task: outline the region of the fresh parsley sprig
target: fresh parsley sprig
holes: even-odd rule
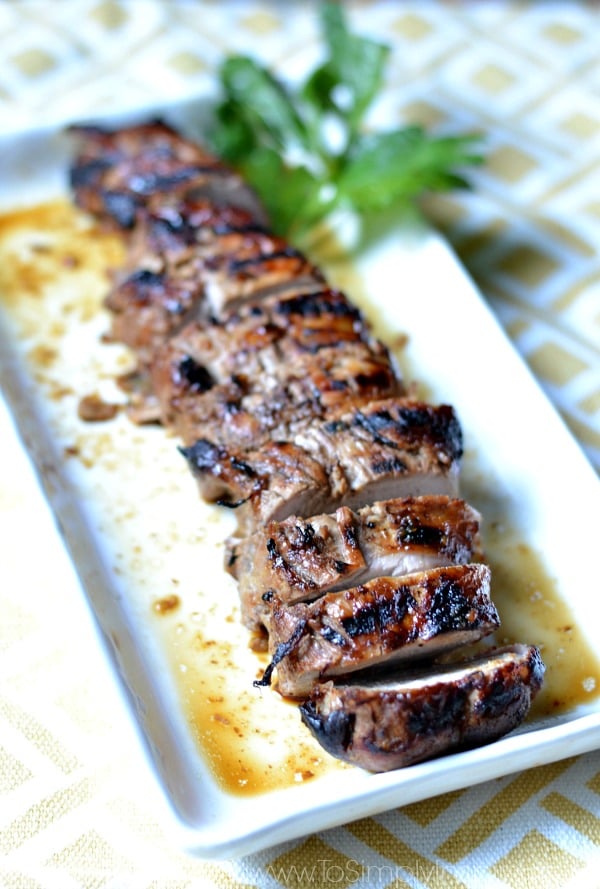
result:
[[[350,32],[340,3],[326,3],[321,6],[321,22],[327,57],[295,91],[250,57],[238,55],[228,57],[219,69],[223,98],[217,108],[211,138],[213,147],[223,158],[238,167],[259,194],[271,218],[274,230],[296,243],[302,243],[317,224],[336,210],[349,210],[362,217],[391,208],[412,207],[424,192],[469,187],[461,169],[482,161],[476,149],[480,137],[471,135],[434,137],[419,126],[374,132],[365,131],[364,117],[383,84],[385,67],[390,51],[388,46]]]

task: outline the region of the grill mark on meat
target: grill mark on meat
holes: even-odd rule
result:
[[[77,165],[71,167],[69,171],[69,182],[71,189],[75,191],[81,188],[89,186],[94,186],[101,177],[111,166],[111,160],[107,158],[94,158],[87,161],[83,161]]]
[[[326,312],[337,318],[349,318],[362,328],[364,324],[364,319],[359,309],[351,304],[341,292],[331,288],[327,288],[313,292],[291,296],[277,301],[276,306],[276,311],[285,317],[295,315],[303,317],[320,317]]]
[[[252,478],[256,477],[256,473],[252,466],[242,460],[234,455],[229,455],[222,449],[207,440],[198,440],[190,448],[182,447],[178,448],[183,455],[198,471],[206,468],[211,469],[218,467],[222,464],[223,459],[226,459],[229,464],[233,469],[247,477]]]
[[[404,474],[408,469],[407,465],[400,457],[393,457],[393,458],[373,460],[371,465],[375,474],[383,475],[396,474]],[[397,446],[392,443],[390,444],[383,439],[377,438],[377,442],[381,444],[389,444],[393,447]]]
[[[424,436],[435,445],[443,442],[454,459],[459,459],[463,455],[462,432],[453,408],[445,404],[434,410],[431,406],[420,404],[416,405],[400,404],[394,412],[384,408],[365,413],[358,411],[353,418],[353,423],[365,430],[372,436],[374,441],[396,449],[398,436],[404,441],[421,442]],[[333,431],[338,432],[345,427],[342,422]]]
[[[180,362],[178,366],[178,372],[182,377],[190,386],[193,391],[202,392],[208,391],[215,385],[215,381],[207,369],[202,365],[198,363],[190,356],[185,356]]]
[[[284,694],[295,697],[306,697],[314,683],[333,676],[351,673],[393,662],[407,662],[417,659],[432,659],[441,653],[470,641],[477,641],[499,627],[498,613],[490,597],[490,570],[481,563],[438,568],[399,578],[379,577],[360,586],[337,593],[328,593],[308,604],[284,605],[276,595],[271,598],[267,621],[271,651],[279,651],[280,644],[294,640],[296,644],[287,646],[285,656],[278,656],[278,688]]]
[[[406,515],[401,518],[396,535],[397,542],[402,545],[408,545],[412,544],[433,547],[437,547],[441,545],[445,538],[445,532],[442,528],[435,526],[420,524],[414,520],[414,516]]]
[[[345,637],[352,639],[359,636],[373,634],[379,627],[383,629],[391,623],[391,614],[394,609],[393,600],[391,605],[387,603],[382,605],[379,612],[375,606],[371,605],[360,609],[350,617],[342,618],[341,623],[344,630],[344,636],[340,636],[342,645]],[[406,600],[401,614],[396,610],[400,621],[408,611],[411,605]],[[398,588],[394,593],[395,598],[401,592]]]
[[[544,666],[536,646],[515,645],[499,649],[452,666],[433,666],[416,674],[396,674],[368,683],[356,678],[353,682],[332,681],[316,686],[307,701],[300,705],[301,719],[328,752],[353,764],[377,772],[400,768],[440,755],[489,743],[505,735],[522,722],[543,682]]]
[[[306,582],[298,572],[294,570],[283,556],[278,550],[274,540],[270,537],[267,541],[266,546],[268,557],[272,564],[275,571],[281,574],[287,578],[289,583],[300,588],[304,588],[312,586],[311,584]],[[307,536],[306,548],[308,549],[311,545],[311,539]]]
[[[215,170],[214,164],[209,165],[194,165],[177,169],[172,172],[163,174],[148,172],[144,174],[133,174],[128,183],[130,189],[137,194],[147,196],[157,191],[169,191],[174,189],[178,186],[204,174],[218,175],[219,171]]]
[[[343,646],[345,641],[345,636],[331,627],[326,625],[321,631],[321,635],[326,641],[338,646]]]
[[[126,193],[106,190],[101,190],[99,193],[103,206],[108,216],[113,218],[122,229],[132,229],[136,221],[138,207],[138,203],[134,197]]]

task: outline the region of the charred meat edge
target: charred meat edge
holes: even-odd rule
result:
[[[263,623],[268,607],[268,598],[275,594],[285,604],[310,601],[324,594],[364,583],[378,576],[398,576],[445,565],[482,561],[479,514],[463,500],[439,495],[427,495],[375,502],[355,512],[343,506],[334,513],[306,518],[293,516],[281,522],[271,522],[254,537],[229,542],[228,570],[237,579],[244,623],[251,629],[258,629]]]
[[[270,612],[266,619],[272,660],[260,683],[268,684],[275,666],[277,670],[277,688],[284,696],[305,697],[316,683],[325,679],[369,668],[424,659],[432,660],[443,652],[480,639],[496,630],[500,623],[497,611],[490,598],[490,569],[481,563],[438,568],[397,578],[380,577],[354,588],[324,595],[313,602],[287,606],[275,597],[269,602]]]
[[[401,768],[444,754],[490,743],[515,729],[526,718],[532,702],[543,683],[544,665],[537,647],[518,644],[489,652],[465,663],[427,669],[416,675],[389,675],[379,683],[359,681],[344,684],[330,681],[315,687],[310,698],[300,706],[302,720],[325,749],[333,755],[362,768],[377,772]]]

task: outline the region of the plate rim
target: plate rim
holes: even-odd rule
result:
[[[380,775],[369,775],[364,788],[318,806],[287,814],[282,821],[271,817],[250,827],[239,822],[237,831],[228,832],[229,818],[198,825],[185,821],[165,783],[165,779],[147,745],[145,751],[150,768],[159,782],[175,819],[172,826],[186,849],[203,857],[216,858],[245,855],[313,831],[335,826],[394,807],[489,780],[600,747],[600,699],[596,699],[597,707],[587,714],[561,719],[558,723],[516,732],[489,745]],[[584,452],[502,329],[493,313],[445,240],[438,233],[428,232],[430,237],[465,287],[469,287],[497,333],[501,333],[508,348],[564,430],[566,438],[580,455],[581,465],[589,468],[589,480],[597,485],[600,481]],[[148,109],[124,111],[116,115],[95,114],[88,119],[103,125],[120,124],[162,113],[168,118],[175,113],[184,114],[207,99],[203,96]],[[39,422],[36,417],[15,409],[15,402],[21,399],[5,382],[14,374],[11,356],[0,356],[0,383],[3,378],[10,415],[23,442],[29,438],[27,424]],[[5,135],[1,141],[16,148],[24,141],[45,141],[63,131],[63,123]],[[24,444],[54,514],[71,525],[73,519],[65,518],[64,509],[48,489],[47,480],[40,468],[41,457]],[[301,787],[244,797],[216,790],[245,810],[257,803],[259,808],[265,809],[264,802],[269,796],[299,791]],[[131,688],[109,654],[104,643],[105,629],[92,601],[90,604],[102,629],[99,633],[110,670],[115,671],[120,687]],[[341,805],[353,802],[364,810],[349,818],[341,810]],[[440,762],[445,764],[448,783],[439,791]],[[457,777],[473,770],[473,764],[479,766],[475,778],[467,783]],[[335,773],[318,780],[334,784],[343,773]],[[522,738],[534,734],[538,743],[526,744]],[[140,714],[133,712],[134,721],[139,730]],[[417,791],[417,785],[429,788],[424,794]],[[301,788],[308,791],[314,784]]]

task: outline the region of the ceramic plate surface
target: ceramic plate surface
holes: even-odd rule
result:
[[[540,644],[548,666],[546,695],[519,731],[491,745],[378,776],[337,763],[325,754],[300,723],[297,710],[270,690],[253,689],[252,681],[265,666],[265,658],[250,651],[240,623],[234,584],[222,569],[223,543],[233,526],[232,515],[201,502],[174,440],[160,428],[134,427],[120,410],[112,420],[91,424],[77,418],[78,400],[94,392],[112,404],[124,401],[113,379],[131,363],[125,348],[100,341],[109,323],[100,303],[108,285],[103,266],[118,258],[118,250],[64,203],[68,195],[66,174],[72,145],[63,132],[45,131],[10,137],[0,149],[0,192],[5,209],[30,208],[50,200],[44,211],[29,209],[3,217],[0,246],[12,258],[1,298],[1,384],[23,441],[35,465],[131,705],[148,743],[149,759],[177,815],[173,825],[183,846],[204,856],[235,856],[390,808],[600,747],[598,641],[585,633],[598,626],[597,595],[590,596],[591,558],[598,542],[591,506],[599,501],[596,475],[443,240],[431,231],[388,230],[346,264],[333,259],[326,270],[364,310],[380,336],[395,349],[402,370],[428,400],[454,404],[466,435],[462,494],[484,514],[484,539],[493,569],[492,593],[504,624],[499,635]],[[175,122],[202,129],[202,106],[170,109]],[[550,695],[561,702],[551,713]],[[566,675],[571,696],[559,682]]]

